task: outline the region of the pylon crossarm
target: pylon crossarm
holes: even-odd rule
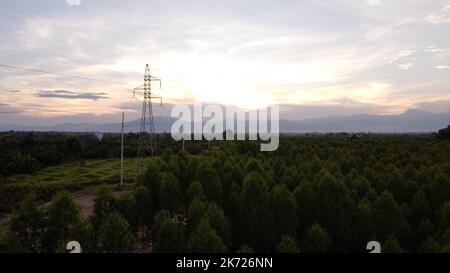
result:
[[[162,106],[162,100],[163,98],[159,96],[152,96],[149,98],[154,99],[159,99],[160,100],[161,108]]]
[[[162,86],[162,80],[158,78],[153,78],[149,80],[152,81],[158,81],[160,83],[160,87],[159,87],[161,90]]]

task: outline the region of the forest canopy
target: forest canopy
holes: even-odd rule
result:
[[[380,241],[384,252],[450,252],[450,143],[431,136],[366,136],[331,135],[321,136],[282,137],[279,151],[271,153],[260,153],[256,142],[218,142],[208,150],[196,154],[183,151],[178,146],[166,147],[161,156],[151,159],[144,172],[125,194],[114,195],[109,185],[101,186],[96,195],[93,216],[88,219],[81,218],[80,209],[69,193],[58,193],[47,206],[38,206],[36,198],[29,196],[16,207],[12,215],[11,228],[0,232],[0,251],[53,252],[63,251],[67,240],[78,240],[86,252],[227,252],[281,252],[286,253],[365,252],[368,241]],[[71,149],[78,149],[78,144],[71,144]]]

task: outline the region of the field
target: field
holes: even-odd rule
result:
[[[0,183],[0,194],[3,198],[0,202],[0,212],[9,212],[18,200],[28,193],[33,192],[43,199],[48,199],[55,193],[59,191],[66,190],[72,192],[77,192],[83,189],[98,185],[104,184],[119,185],[120,179],[120,159],[110,159],[87,160],[83,163],[75,162],[49,167],[40,170],[34,174],[20,175],[14,175],[3,179]],[[136,159],[132,158],[128,158],[124,160],[124,183],[133,183],[135,180],[136,164]]]
[[[101,160],[86,160],[83,165],[78,162],[49,167],[39,171],[35,174],[29,175],[16,175],[6,178],[3,183],[5,185],[13,184],[17,186],[28,186],[36,184],[52,186],[53,185],[76,184],[82,186],[103,183],[115,183],[120,181],[120,159],[105,159]],[[124,180],[127,182],[131,182],[135,179],[136,159],[124,159]]]

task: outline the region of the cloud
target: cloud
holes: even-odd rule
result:
[[[415,65],[412,63],[405,63],[407,64],[403,64],[397,65],[398,68],[402,70],[408,70]]]
[[[10,104],[0,103],[0,112],[1,116],[0,117],[0,123],[4,122],[6,121],[5,117],[7,116],[9,117],[8,113],[9,114],[17,114],[23,112],[19,109],[11,107],[11,105]],[[4,119],[1,119],[2,118]],[[9,122],[9,119],[8,120]]]
[[[450,49],[448,49],[440,48],[435,46],[432,46],[428,47],[428,48],[424,50],[424,52],[431,53],[440,53],[449,52],[450,50]]]
[[[95,101],[101,99],[107,99],[109,98],[106,93],[82,93],[70,91],[62,90],[56,90],[52,91],[41,91],[35,95],[38,97],[52,98],[71,99],[80,99],[93,100]]]
[[[402,58],[410,56],[414,54],[415,52],[416,51],[408,50],[401,50],[395,56],[387,57],[383,58],[388,61],[388,63],[396,62]]]
[[[431,14],[424,18],[430,23],[437,24],[447,23],[450,23],[450,2],[448,2],[443,8],[436,12]]]
[[[381,4],[381,0],[366,0],[367,4],[370,6],[380,6]]]
[[[414,52],[415,51],[407,50],[403,50],[399,52],[399,57],[404,57],[412,55]]]
[[[450,69],[450,65],[439,65],[434,68],[438,69]]]

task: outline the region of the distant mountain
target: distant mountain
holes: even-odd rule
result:
[[[103,123],[99,124],[95,123],[66,123],[50,126],[24,126],[8,124],[0,124],[0,131],[46,131],[69,132],[109,132],[114,133],[121,132],[121,123]],[[172,125],[176,119],[169,117],[163,117],[159,116],[155,118],[155,130],[158,132],[170,132]],[[138,132],[140,128],[140,120],[136,120],[134,121],[126,122],[124,132]]]
[[[280,131],[285,132],[295,132],[299,133],[314,132],[322,133],[331,132],[361,132],[384,133],[405,133],[436,132],[438,129],[446,127],[450,124],[450,114],[441,114],[433,113],[417,110],[409,110],[403,114],[397,115],[372,115],[364,114],[348,116],[331,116],[292,122],[280,122]]]
[[[428,112],[417,110],[409,110],[403,114],[397,115],[371,115],[365,114],[346,116],[330,116],[298,121],[280,120],[280,131],[287,133],[310,133],[315,132],[319,133],[336,132],[361,132],[384,133],[412,133],[435,132],[439,129],[447,127],[450,123],[450,114],[441,114]],[[121,123],[107,123],[103,124],[87,123],[66,123],[52,126],[24,126],[9,124],[0,124],[0,131],[50,131],[73,132],[121,132]],[[169,132],[176,119],[165,116],[157,116],[155,119],[155,128],[157,132]],[[125,123],[125,132],[139,132],[140,120]]]

